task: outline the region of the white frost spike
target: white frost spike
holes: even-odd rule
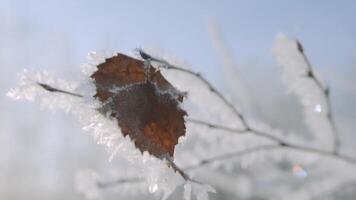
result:
[[[88,63],[81,65],[82,73],[87,76],[89,76],[94,72],[97,70],[97,65],[105,61],[106,56],[107,57],[104,53],[100,53],[95,51],[92,51],[87,54]]]
[[[208,193],[216,193],[216,190],[212,187],[209,185],[199,183],[188,181],[187,181],[184,186],[184,199],[187,200],[191,200],[191,196],[193,195],[197,197],[195,198],[198,200],[208,200]]]
[[[300,51],[297,41],[290,39],[282,34],[277,35],[276,41],[272,50],[276,57],[279,64],[283,70],[283,79],[288,88],[289,92],[293,93],[298,97],[304,109],[305,122],[313,134],[315,138],[314,142],[327,147],[331,147],[333,143],[331,138],[333,138],[332,128],[328,120],[328,112],[327,99],[324,94],[323,85],[319,86],[311,77],[308,77],[308,73],[310,73],[311,67],[306,58]]]
[[[16,100],[25,99],[29,101],[33,101],[38,97],[41,103],[41,108],[48,108],[53,110],[57,108],[62,109],[68,112],[72,109],[73,104],[80,99],[59,93],[51,93],[43,89],[38,83],[42,83],[50,85],[57,88],[60,88],[67,91],[74,91],[78,86],[78,82],[70,82],[63,80],[54,78],[51,74],[45,71],[43,72],[31,72],[25,69],[22,73],[18,75],[18,85],[16,88],[12,88],[7,94],[7,96]]]

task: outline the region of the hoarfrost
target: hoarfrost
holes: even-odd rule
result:
[[[177,186],[182,185],[184,181],[181,176],[168,167],[166,162],[158,159],[150,155],[146,152],[142,154],[134,145],[130,138],[123,136],[115,118],[102,115],[98,110],[102,105],[99,101],[93,98],[95,91],[95,87],[92,80],[89,76],[96,68],[97,64],[103,61],[105,57],[101,56],[96,53],[89,53],[91,60],[88,64],[82,65],[83,76],[81,82],[71,82],[55,78],[47,72],[30,72],[26,70],[18,76],[18,86],[10,90],[6,95],[16,100],[23,99],[31,101],[37,99],[43,108],[56,109],[61,109],[71,113],[77,116],[85,131],[89,132],[98,144],[104,145],[109,155],[109,160],[112,160],[117,154],[134,164],[137,171],[136,176],[144,180],[147,184],[150,191],[151,192],[163,195],[163,199],[167,199]],[[95,179],[96,175],[92,172],[87,171],[83,174],[79,174],[79,185],[79,189],[87,194],[88,198],[96,198],[99,194],[90,181]],[[73,96],[57,92],[50,92],[42,88],[39,83],[46,84],[62,90],[82,95],[83,97]],[[92,190],[92,192],[84,192],[84,190]]]
[[[187,181],[184,185],[184,199],[187,200],[191,200],[192,195],[194,195],[195,196],[197,200],[208,200],[208,193],[216,193],[216,190],[209,185]]]
[[[305,122],[313,134],[315,143],[327,147],[331,147],[333,141],[329,138],[332,138],[332,128],[328,120],[328,115],[329,113],[326,96],[324,95],[325,85],[316,76],[314,71],[311,67],[309,62],[305,56],[301,47],[297,40],[288,39],[284,34],[278,34],[274,46],[272,50],[276,57],[279,64],[282,68],[283,72],[283,80],[288,87],[288,91],[298,97],[304,109]],[[310,77],[312,72],[314,77]]]

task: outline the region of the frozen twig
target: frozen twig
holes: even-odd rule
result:
[[[162,65],[163,68],[180,71],[194,76],[205,84],[211,92],[218,96],[225,105],[229,107],[241,121],[244,126],[244,131],[248,132],[257,136],[265,138],[269,140],[277,143],[277,146],[274,146],[275,149],[276,147],[283,148],[288,148],[293,150],[307,152],[307,153],[316,154],[324,156],[331,157],[341,160],[356,166],[356,158],[351,157],[340,153],[337,151],[339,144],[337,135],[334,131],[335,143],[336,148],[332,151],[329,151],[321,149],[297,145],[286,141],[267,132],[261,131],[256,129],[248,124],[243,114],[237,110],[233,104],[227,100],[225,96],[213,87],[213,85],[199,73],[183,68],[173,65],[166,61],[162,59],[156,58],[140,50],[147,58]],[[321,84],[319,80],[315,77],[310,64],[309,65],[310,69],[308,74],[319,86],[324,92],[327,98],[329,98],[328,93],[329,95],[328,89],[324,89]],[[211,128],[225,130],[227,127],[220,127],[220,125],[215,125],[200,121],[194,121],[200,124],[205,125]],[[303,54],[305,59],[307,59],[303,52],[302,46],[298,42],[298,50]],[[331,114],[331,107],[329,110],[329,115],[330,123],[334,124]],[[222,155],[217,158],[224,157],[226,155]],[[242,132],[239,129],[238,132]],[[226,157],[231,157],[230,155]],[[309,62],[308,60],[305,61]],[[239,155],[239,153],[236,154]]]
[[[197,169],[206,165],[223,160],[227,160],[233,158],[239,157],[247,154],[254,153],[260,151],[266,151],[281,148],[304,152],[329,157],[343,161],[352,165],[356,166],[356,159],[346,155],[342,154],[336,154],[333,152],[323,150],[315,148],[307,147],[285,143],[276,143],[278,144],[264,145],[259,146],[251,148],[250,148],[235,152],[223,154],[218,156],[202,160],[197,164],[184,168],[184,170],[192,170]]]
[[[201,184],[200,182],[189,177],[189,175],[184,172],[184,170],[177,166],[174,161],[169,158],[166,159],[169,166],[173,168],[172,169],[176,172],[178,172],[185,181],[195,182],[196,183]]]
[[[188,171],[195,170],[218,161],[226,160],[235,158],[254,153],[261,151],[268,151],[278,149],[289,149],[318,155],[325,156],[340,160],[350,164],[356,166],[356,159],[342,154],[335,154],[334,152],[330,152],[323,150],[315,148],[306,147],[285,143],[283,144],[279,143],[273,144],[263,145],[242,150],[234,152],[224,154],[220,155],[210,158],[204,159],[200,161],[196,164],[182,168],[184,169],[177,168],[179,173],[181,173],[182,177],[187,177],[184,179],[192,181],[184,171]],[[137,178],[131,178],[130,180],[137,180],[135,181],[126,181],[126,179],[119,179],[115,181],[107,183],[106,186],[114,186],[125,183],[130,182],[132,183],[144,181]]]
[[[327,86],[323,86],[323,85],[320,80],[316,77],[313,71],[313,68],[309,60],[304,52],[304,49],[301,43],[297,40],[296,39],[297,48],[299,52],[303,57],[307,65],[308,69],[307,75],[306,76],[313,80],[315,83],[323,93],[324,96],[327,102],[327,109],[328,113],[327,116],[332,129],[333,139],[334,142],[333,147],[334,152],[337,153],[339,152],[340,144],[339,134],[338,134],[335,123],[332,113],[331,103],[330,96],[330,88]]]
[[[154,57],[146,53],[141,50],[139,50],[140,54],[146,56],[144,57],[148,59],[151,61],[156,62],[162,66],[160,67],[170,70],[174,70],[183,72],[192,75],[204,83],[212,93],[214,93],[227,107],[231,109],[236,116],[241,120],[242,125],[246,128],[248,127],[245,119],[241,112],[237,110],[237,108],[229,101],[227,99],[223,94],[219,91],[205,78],[199,73],[193,71],[188,69],[182,68],[178,66],[173,65],[166,61],[165,60]]]
[[[272,144],[270,145],[266,145],[249,148],[235,152],[225,154],[210,158],[199,161],[197,164],[189,166],[184,168],[184,170],[193,170],[218,161],[225,160],[242,156],[252,153],[260,151],[268,150],[273,149],[280,148],[280,145],[276,144]]]
[[[44,89],[50,92],[56,92],[65,94],[78,97],[83,97],[83,95],[74,93],[72,92],[66,91],[61,89],[55,88],[54,87],[47,84],[38,82],[39,83],[36,83]]]
[[[233,133],[242,133],[240,134],[248,133],[246,132],[248,131],[234,128],[231,128],[226,126],[215,124],[208,122],[200,120],[189,118],[187,118],[186,121],[191,123],[200,125],[205,126],[209,128],[222,130]]]

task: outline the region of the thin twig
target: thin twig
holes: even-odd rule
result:
[[[259,151],[273,149],[282,147],[280,145],[276,144],[274,145],[268,145],[260,146],[243,150],[241,151],[231,153],[218,156],[208,159],[202,160],[197,164],[186,167],[182,169],[181,169],[175,165],[175,163],[170,160],[168,160],[170,165],[176,171],[186,180],[188,181],[192,181],[197,183],[201,183],[192,179],[183,171],[187,171],[194,170],[217,161],[222,160],[229,159],[229,158],[242,156]],[[129,179],[119,179],[114,181],[102,183],[100,183],[101,188],[112,187],[116,186],[120,184],[129,183],[143,182],[143,180],[138,178],[131,178]],[[99,187],[99,182],[98,185]]]
[[[353,165],[356,166],[356,158],[351,157],[345,154],[334,152],[336,151],[329,151],[311,147],[300,146],[300,145],[287,144],[282,147],[289,148],[295,150],[307,152],[311,153],[325,156],[341,160],[348,163]]]
[[[259,146],[242,150],[240,151],[219,155],[214,157],[202,160],[198,163],[194,165],[186,167],[184,170],[193,170],[218,161],[225,160],[233,158],[242,156],[247,154],[254,153],[260,151],[266,151],[280,148],[289,149],[297,151],[300,151],[324,156],[329,157],[343,161],[350,164],[354,166],[356,166],[356,159],[342,154],[336,154],[332,151],[327,151],[319,149],[301,146],[298,145],[288,144],[287,143],[283,144],[278,143],[276,144]]]
[[[228,127],[204,121],[190,118],[189,118],[185,121],[192,123],[208,127],[209,128],[222,130],[233,133],[241,133],[239,134],[249,133],[245,130],[244,130],[233,128]]]
[[[280,148],[281,146],[277,144],[273,144],[271,145],[267,145],[259,146],[242,150],[236,152],[228,153],[220,155],[210,158],[199,161],[198,163],[184,168],[184,170],[193,170],[218,161],[229,159],[236,157],[244,156],[244,155],[260,151],[273,149]]]
[[[40,86],[44,89],[50,92],[56,92],[65,94],[78,97],[83,97],[83,95],[74,93],[67,91],[56,88],[53,87],[47,84],[38,82],[37,84]]]
[[[245,130],[241,130],[223,126],[210,123],[205,121],[194,119],[189,118],[185,120],[191,123],[203,125],[208,127],[211,128],[223,130],[234,133],[247,133],[247,131]],[[57,92],[73,96],[79,97],[83,97],[83,95],[71,92],[56,88],[47,84],[42,83],[38,83],[38,85],[42,87],[44,89],[50,92]]]
[[[334,119],[332,112],[330,94],[330,88],[326,86],[325,88],[319,79],[316,77],[311,64],[308,58],[304,52],[304,49],[301,43],[297,40],[296,39],[297,47],[297,48],[299,52],[303,57],[307,65],[308,69],[306,76],[313,80],[315,83],[323,93],[324,97],[325,97],[327,105],[327,115],[332,131],[334,144],[333,145],[333,150],[336,154],[337,153],[339,152],[340,144],[340,140],[339,136]]]
[[[262,132],[252,128],[248,123],[245,118],[243,114],[236,109],[234,105],[225,98],[224,95],[217,90],[212,85],[212,84],[199,73],[183,68],[173,65],[166,61],[162,59],[154,58],[156,57],[149,56],[151,61],[153,61],[159,63],[164,66],[163,67],[163,68],[176,70],[179,71],[192,75],[203,82],[209,89],[212,93],[213,93],[218,97],[219,97],[222,102],[233,111],[236,116],[240,119],[240,121],[244,127],[244,130],[241,131],[251,132],[262,137],[275,141],[276,141],[283,144],[283,140],[276,137],[267,133]],[[148,55],[147,53],[144,54]]]
[[[261,151],[267,151],[276,149],[281,148],[288,149],[310,153],[329,157],[343,161],[352,165],[356,166],[356,159],[342,154],[336,154],[333,152],[318,149],[314,148],[299,146],[298,145],[286,144],[276,143],[278,144],[273,144],[263,145],[242,150],[234,152],[224,154],[220,155],[210,158],[201,160],[196,164],[186,167],[182,169],[176,166],[174,162],[169,162],[175,171],[177,171],[185,180],[192,181],[199,183],[199,182],[191,179],[184,171],[195,170],[218,161],[226,160],[238,157]],[[106,184],[108,186],[115,186],[124,183],[129,182],[124,179],[120,179]],[[132,178],[128,180],[137,180],[135,181],[129,181],[132,182],[142,182],[142,179]]]
[[[267,139],[278,143],[282,145],[284,145],[286,142],[283,140],[271,134],[261,131],[254,129],[249,126],[245,129],[244,130],[227,127],[222,125],[214,124],[205,121],[188,118],[187,121],[188,122],[205,126],[209,128],[221,130],[236,134],[248,134],[246,133],[254,134],[260,137],[266,138]]]
[[[200,182],[189,177],[184,171],[185,170],[183,170],[175,164],[175,162],[169,158],[166,159],[166,160],[170,167],[172,167],[174,171],[179,173],[182,178],[186,181],[194,182],[197,183],[201,184]]]
[[[150,56],[150,60],[158,63],[162,65],[162,68],[174,70],[183,72],[194,76],[204,83],[212,93],[213,93],[228,107],[233,111],[236,116],[240,119],[242,124],[244,127],[245,128],[247,127],[247,123],[243,116],[241,112],[237,110],[237,109],[232,103],[228,101],[226,97],[220,92],[206,79],[199,73],[193,71],[188,69],[183,68],[173,65],[166,61],[162,59],[156,58],[152,56]],[[148,55],[147,53],[144,54]]]

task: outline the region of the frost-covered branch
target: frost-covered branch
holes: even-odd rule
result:
[[[304,146],[297,145],[286,141],[267,132],[261,131],[255,128],[248,124],[243,114],[237,111],[237,109],[217,90],[213,86],[210,82],[199,74],[188,69],[181,68],[177,66],[172,65],[166,61],[161,59],[155,58],[148,54],[142,51],[140,51],[143,55],[144,58],[149,58],[153,61],[161,63],[166,69],[170,69],[177,70],[190,74],[194,76],[205,83],[208,87],[210,91],[217,95],[227,106],[234,110],[235,114],[237,115],[244,125],[245,129],[241,130],[231,128],[216,124],[194,119],[187,119],[188,123],[189,122],[206,126],[209,128],[222,130],[234,133],[248,133],[253,134],[257,136],[265,138],[269,140],[278,143],[271,146],[264,146],[256,147],[256,149],[247,149],[242,152],[246,152],[266,150],[274,148],[287,148],[299,151],[303,151],[309,153],[322,155],[336,158],[347,162],[351,164],[356,165],[356,159],[340,153],[333,151],[328,151],[316,148],[312,148]],[[76,96],[81,97],[82,95],[62,90],[43,83],[39,83],[39,85],[48,91],[53,92],[58,92],[72,95]],[[235,154],[231,153],[227,154],[218,156],[218,157],[209,159],[209,161],[205,160],[200,161],[205,164],[217,161],[223,158],[225,159],[236,156],[241,155],[241,151]],[[175,170],[180,173],[185,180],[190,180],[186,174],[175,165],[171,165]],[[303,52],[300,42],[299,43],[298,48],[302,54]],[[314,75],[309,75],[309,77],[313,77],[315,81],[319,83],[318,79],[316,79]],[[309,74],[313,74],[311,67]]]
[[[239,133],[243,134],[248,132],[246,130],[242,130],[234,128],[232,128],[225,126],[217,124],[215,124],[205,121],[189,118],[187,118],[186,121],[192,123],[208,127],[209,128],[215,129],[222,130],[232,133]]]
[[[216,129],[223,130],[234,133],[247,133],[247,131],[245,130],[241,130],[228,127],[220,125],[214,124],[205,121],[189,118],[187,118],[186,121],[192,123],[201,125]],[[56,88],[47,84],[43,83],[38,83],[38,85],[42,87],[44,89],[50,92],[56,92],[74,96],[79,97],[83,97],[83,95],[71,92]]]
[[[321,149],[301,146],[287,143],[276,143],[278,144],[264,145],[246,149],[240,151],[224,154],[214,157],[202,160],[197,164],[185,168],[185,170],[193,170],[209,164],[223,160],[226,160],[234,158],[259,151],[266,151],[280,148],[289,149],[297,151],[301,151],[306,153],[315,154],[322,156],[325,156],[344,161],[345,162],[355,166],[356,168],[356,159],[346,155],[342,154],[335,154],[334,152],[326,151]]]
[[[332,130],[334,145],[333,150],[334,148],[335,153],[338,153],[340,146],[340,142],[339,135],[337,131],[335,123],[332,112],[330,94],[330,88],[327,86],[323,86],[322,82],[316,77],[311,64],[309,60],[304,51],[304,49],[302,45],[299,40],[296,40],[297,48],[299,52],[303,57],[306,63],[307,68],[308,66],[308,71],[306,76],[313,80],[319,88],[323,93],[324,97],[326,98],[327,104],[327,109],[328,113],[327,116],[332,129]]]
[[[299,41],[290,39],[280,33],[277,37],[273,50],[279,64],[282,68],[284,81],[290,92],[297,96],[304,108],[305,121],[308,126],[316,138],[318,143],[328,146],[336,153],[338,153],[340,146],[340,140],[336,128],[332,113],[332,110],[330,100],[329,89],[318,77],[313,68],[304,51],[303,47]],[[325,135],[331,135],[332,140],[328,139]]]
[[[197,197],[201,195],[205,196],[214,189],[190,178],[188,172],[199,169],[210,164],[227,160],[261,151],[266,152],[276,149],[282,151],[286,149],[301,152],[305,155],[318,155],[322,157],[328,157],[348,163],[356,167],[356,158],[351,157],[339,151],[340,143],[331,111],[329,90],[316,76],[308,60],[300,43],[296,41],[290,45],[286,51],[293,50],[294,56],[291,60],[296,59],[299,63],[294,68],[302,67],[294,74],[292,69],[286,73],[292,80],[290,86],[302,101],[309,124],[313,132],[318,131],[316,125],[311,123],[322,118],[323,126],[317,136],[317,142],[325,140],[325,135],[330,133],[329,124],[332,130],[334,146],[332,150],[326,150],[320,145],[308,145],[306,140],[299,144],[297,140],[291,140],[276,134],[273,130],[262,128],[247,117],[248,115],[236,108],[232,102],[218,90],[205,78],[199,73],[171,64],[165,60],[154,57],[141,50],[138,51],[147,64],[154,63],[167,70],[183,72],[182,74],[193,77],[200,85],[206,89],[204,92],[217,97],[217,101],[228,111],[233,120],[224,124],[208,122],[199,118],[185,118],[188,123],[196,124],[199,128],[206,127],[212,130],[220,130],[231,134],[216,135],[212,134],[202,137],[198,134],[192,136],[201,139],[207,139],[201,143],[206,146],[192,145],[195,151],[181,160],[177,159],[178,163],[182,161],[189,161],[190,157],[199,160],[197,164],[189,165],[185,168],[178,167],[173,160],[159,160],[152,157],[135,149],[130,138],[122,136],[115,120],[108,120],[97,111],[98,105],[92,99],[94,91],[89,92],[81,90],[77,93],[77,89],[73,87],[64,87],[60,84],[54,84],[50,81],[42,80],[42,76],[28,79],[29,75],[24,75],[20,87],[10,92],[10,96],[16,99],[23,98],[38,93],[40,98],[46,97],[45,102],[52,103],[60,97],[65,97],[74,102],[63,107],[70,107],[71,112],[76,113],[84,123],[85,129],[92,130],[95,140],[100,144],[106,145],[111,155],[121,154],[128,160],[134,163],[140,170],[135,174],[112,181],[96,180],[94,184],[95,188],[104,189],[123,184],[148,183],[150,193],[159,190],[163,191],[164,198],[168,197],[178,185],[184,184],[185,199],[190,199],[191,191],[196,190]],[[243,147],[237,150],[237,142],[233,139],[238,139],[239,143],[247,138],[246,142],[241,143],[249,145],[253,143],[252,147]],[[311,84],[314,88],[306,91],[309,96],[305,97],[303,89]],[[282,56],[282,64],[288,65],[287,58]],[[236,124],[243,126],[235,129]],[[187,138],[194,134],[186,134]],[[88,104],[86,97],[91,100]],[[308,85],[304,85],[306,79]],[[328,130],[323,136],[324,130]],[[215,147],[220,151],[215,151]],[[262,138],[267,140],[258,140]],[[225,148],[221,148],[223,144]]]
[[[38,82],[37,84],[46,90],[52,92],[56,92],[66,94],[73,96],[79,97],[83,97],[83,95],[78,94],[71,92],[56,88],[54,88],[54,87],[47,84]]]
[[[228,101],[226,97],[222,93],[215,89],[213,85],[199,73],[177,66],[173,65],[166,61],[162,59],[156,58],[140,50],[140,53],[145,55],[141,57],[160,63],[163,68],[175,70],[183,72],[192,75],[203,82],[209,89],[213,93],[217,95],[236,115],[241,121],[244,126],[245,130],[235,130],[239,133],[243,132],[247,132],[255,135],[261,137],[268,139],[268,140],[276,142],[278,145],[274,145],[273,147],[288,148],[294,150],[331,157],[345,161],[356,166],[356,159],[340,153],[334,150],[333,151],[329,151],[317,148],[313,148],[299,145],[288,142],[267,132],[259,130],[253,127],[247,122],[245,117],[242,113],[238,111],[232,103]],[[221,125],[212,124],[207,122],[202,121],[192,120],[192,122],[207,126],[211,128],[231,131],[233,130]],[[316,83],[320,85],[322,90],[321,84],[315,76],[310,65],[308,71],[309,77],[313,78]],[[298,50],[303,53],[304,57],[307,61],[306,57],[303,52],[302,46],[298,42]],[[229,154],[227,155],[222,155],[218,156],[218,159],[232,156]],[[328,95],[327,89],[323,90]],[[333,119],[329,122],[333,123]],[[206,160],[201,161],[206,163]],[[336,138],[335,141],[339,141]],[[258,148],[259,151],[262,148]]]
[[[175,70],[186,73],[192,75],[204,83],[212,93],[213,93],[228,107],[229,107],[240,120],[244,127],[247,127],[247,123],[242,114],[222,93],[218,90],[205,78],[199,73],[193,71],[188,69],[182,68],[178,66],[171,64],[165,60],[158,58],[152,56],[141,50],[139,50],[141,57],[145,59],[149,59],[151,61],[159,63],[162,68],[170,70]]]
[[[152,61],[160,63],[163,68],[177,70],[192,75],[203,82],[211,92],[217,95],[239,118],[244,126],[244,129],[241,130],[224,126],[219,124],[216,124],[201,120],[193,119],[187,119],[188,122],[208,127],[208,128],[226,131],[232,133],[247,133],[262,137],[274,142],[275,144],[262,145],[255,147],[242,150],[236,152],[232,152],[201,160],[197,164],[184,168],[184,171],[198,169],[206,165],[216,162],[230,159],[245,155],[259,151],[267,151],[275,149],[288,149],[316,155],[329,157],[343,161],[356,166],[356,159],[338,152],[339,143],[336,131],[334,132],[335,136],[335,148],[333,151],[329,151],[317,148],[298,145],[288,142],[281,138],[275,136],[271,133],[259,130],[247,123],[245,116],[234,107],[233,104],[228,101],[225,96],[213,87],[211,83],[200,74],[193,71],[175,66],[164,60],[152,57],[152,56],[142,51],[140,51],[142,58]],[[312,69],[310,64],[308,64],[308,73],[304,76],[311,78],[328,99],[330,103],[328,88],[324,88],[321,83],[316,77]],[[301,44],[298,41],[298,50],[303,56],[306,62],[309,63],[303,51]],[[328,112],[330,123],[334,123],[331,113],[331,108],[329,102]]]
[[[181,176],[184,180],[193,182],[198,183],[200,182],[190,178],[183,170],[174,163],[174,161],[168,158],[166,159],[167,165],[168,165]],[[56,92],[65,94],[78,97],[83,97],[83,95],[78,94],[60,89],[54,87],[44,83],[38,83],[38,85],[42,87],[44,89],[50,92]],[[100,187],[104,187],[130,182],[138,182],[142,181],[141,179],[137,178],[134,178],[130,179],[121,179],[113,182],[105,183],[100,183],[99,181],[98,186]],[[199,123],[199,121],[195,120],[191,120],[191,122],[195,123]],[[219,126],[215,128],[223,128],[225,127]]]
[[[272,149],[280,148],[282,146],[277,144],[272,144],[270,145],[266,145],[249,148],[239,151],[225,154],[221,155],[215,157],[202,160],[197,163],[197,164],[186,167],[184,169],[190,171],[188,170],[192,170],[200,168],[204,166],[218,161],[225,160],[242,156],[260,151],[266,151]]]
[[[243,156],[261,151],[268,151],[278,149],[289,149],[302,152],[320,155],[321,156],[325,156],[340,160],[350,164],[356,166],[356,159],[342,154],[336,154],[333,152],[328,152],[320,149],[300,146],[295,145],[291,144],[282,144],[278,143],[276,144],[271,144],[258,146],[238,151],[220,155],[214,157],[201,160],[196,164],[189,166],[183,168],[184,171],[188,171],[200,169],[200,168],[213,163],[225,160],[227,160]],[[126,179],[119,179],[115,181],[104,183],[103,185],[110,187],[129,182],[132,183],[142,182],[142,180],[135,178],[131,178],[130,181],[126,181]]]

